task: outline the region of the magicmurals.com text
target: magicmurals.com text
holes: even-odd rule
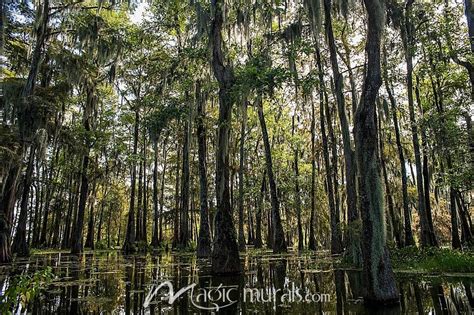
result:
[[[166,302],[171,306],[179,297],[187,295],[192,305],[197,308],[202,310],[215,311],[231,306],[239,301],[239,286],[225,286],[221,284],[217,286],[207,287],[199,287],[194,283],[175,291],[173,284],[169,280],[158,284],[152,285],[144,301],[144,307],[147,308],[156,298],[160,297],[160,300]],[[255,288],[247,287],[243,288],[242,297],[244,303],[270,303],[274,304],[307,303],[326,303],[331,301],[331,294],[315,292],[296,286],[294,282],[286,282],[283,288]]]

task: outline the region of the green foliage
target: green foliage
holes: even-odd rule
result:
[[[392,261],[395,269],[402,270],[420,270],[426,272],[432,273],[447,272],[466,273],[474,272],[474,253],[470,251],[464,252],[443,248],[444,249],[433,248],[419,249],[415,247],[407,247],[400,249],[393,249],[391,252]]]
[[[157,108],[152,112],[145,117],[145,124],[151,139],[154,143],[159,137],[162,132],[168,125],[173,119],[179,119],[184,113],[184,108],[173,102],[174,103],[164,105]]]
[[[54,276],[51,267],[46,267],[44,270],[38,271],[31,275],[21,275],[15,276],[10,279],[10,283],[5,291],[0,297],[0,314],[12,314],[20,305],[23,310],[26,310],[29,302],[39,295],[51,282]]]
[[[109,249],[107,245],[107,240],[101,240],[95,243],[95,249],[98,250],[104,250]]]
[[[250,93],[249,92],[254,91],[258,94],[265,94],[271,96],[273,95],[276,88],[280,87],[282,83],[291,78],[291,73],[285,68],[279,66],[273,67],[270,59],[264,53],[253,57],[244,65],[236,69],[236,82],[234,90],[234,97],[239,99],[235,96]]]

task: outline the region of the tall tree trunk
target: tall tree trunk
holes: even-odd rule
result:
[[[108,195],[109,179],[109,164],[107,157],[105,157],[105,183],[102,184],[102,198],[100,203],[100,207],[99,220],[97,231],[97,236],[96,241],[97,243],[101,242],[102,238],[102,229],[104,217],[104,211],[106,203],[107,193]]]
[[[316,156],[315,143],[316,139],[315,122],[316,121],[315,112],[314,101],[311,95],[311,208],[310,217],[309,232],[308,249],[312,250],[316,250],[317,247],[315,235],[315,226],[316,196]]]
[[[419,144],[417,123],[415,117],[413,90],[413,63],[412,61],[413,39],[411,19],[411,8],[414,0],[407,0],[404,25],[402,28],[402,40],[404,47],[407,75],[406,79],[407,81],[408,99],[410,122],[411,123],[412,139],[414,150],[416,169],[416,180],[418,196],[418,211],[420,219],[421,235],[421,241],[423,247],[435,246],[436,242],[433,238],[434,234],[431,231],[426,210],[423,182],[421,156]]]
[[[239,250],[244,252],[246,248],[245,244],[244,225],[244,176],[246,164],[245,147],[244,148],[245,141],[245,137],[247,121],[247,99],[244,99],[241,106],[241,120],[240,141],[239,156],[240,160],[238,177],[239,175],[239,193],[238,214],[239,218],[238,227],[238,236]]]
[[[332,27],[331,14],[332,0],[324,0],[325,24],[325,28],[329,49],[332,69],[334,80],[338,112],[340,123],[343,142],[343,146],[345,163],[346,188],[347,196],[346,200],[348,216],[348,227],[347,242],[349,247],[348,254],[354,264],[360,264],[358,257],[360,253],[360,240],[355,231],[359,217],[357,210],[357,201],[355,177],[356,175],[356,166],[354,162],[354,154],[351,143],[349,125],[346,115],[345,100],[343,92],[343,87],[344,79],[342,75],[339,71],[337,56],[337,50]]]
[[[102,199],[100,203],[99,221],[98,224],[97,232],[96,243],[98,243],[102,241],[102,229],[103,225],[105,204],[105,200],[107,193],[107,188],[106,190],[107,185],[104,185],[102,193]]]
[[[50,243],[50,247],[57,248],[59,247],[59,241],[61,225],[61,222],[63,218],[63,204],[57,201],[54,205],[55,218],[54,220],[52,232],[50,236],[51,241]],[[62,188],[60,194],[62,194],[64,190],[64,188]]]
[[[211,12],[214,12],[213,17],[210,34],[210,42],[212,46],[212,66],[214,74],[219,84],[219,112],[217,136],[216,163],[216,187],[217,211],[215,217],[215,231],[214,244],[212,254],[212,262],[213,272],[218,274],[229,273],[239,273],[241,269],[237,240],[231,212],[229,184],[229,137],[231,125],[232,101],[230,93],[235,81],[232,67],[225,64],[222,48],[223,44],[222,29],[224,20],[223,13],[224,0],[211,0]]]
[[[395,130],[395,135],[401,174],[402,188],[403,211],[404,217],[404,239],[403,246],[414,246],[415,244],[413,233],[411,225],[411,211],[409,206],[408,193],[407,174],[403,149],[402,145],[398,120],[397,107],[396,101],[393,95],[391,85],[388,79],[387,67],[386,60],[386,52],[385,50],[384,59],[384,72],[383,70],[385,86],[388,95],[391,107],[391,112],[394,126]]]
[[[428,160],[428,143],[426,133],[426,127],[422,125],[420,128],[421,130],[421,137],[423,160],[423,185],[425,204],[425,210],[431,235],[431,238],[433,242],[433,246],[438,246],[438,244],[434,230],[432,215],[431,201],[430,196],[430,178]],[[418,79],[416,79],[416,83],[415,92],[417,103],[420,111],[423,116],[423,113],[420,96]]]
[[[86,138],[84,153],[82,158],[81,181],[81,185],[79,199],[79,205],[77,214],[77,218],[71,240],[71,254],[80,254],[83,250],[83,234],[85,210],[89,193],[89,180],[88,175],[89,157],[91,146],[90,139]],[[83,126],[87,136],[91,130],[93,117],[96,100],[94,88],[87,84],[85,85],[87,95],[86,104],[83,115]]]
[[[71,222],[75,222],[75,217],[73,213],[74,209],[76,209],[77,203],[77,195],[79,195],[79,191],[80,187],[79,180],[77,177],[75,180],[72,174],[72,180],[70,188],[69,196],[68,213],[66,217],[65,226],[61,247],[63,249],[70,248],[71,243]]]
[[[19,176],[21,167],[20,166],[21,161],[17,161],[11,166],[6,179],[5,186],[0,203],[0,263],[6,263],[11,261],[11,256],[10,237],[13,220],[13,210],[14,206],[17,187],[17,180]]]
[[[143,147],[141,150],[140,158],[138,162],[139,164],[138,180],[137,201],[137,207],[136,222],[135,221],[136,228],[135,226],[136,234],[136,242],[142,242],[143,240],[142,225],[143,203],[143,168],[142,158],[143,156]],[[139,251],[141,248],[141,246],[139,246]]]
[[[131,187],[130,200],[128,218],[125,239],[122,250],[126,254],[135,252],[136,250],[135,244],[136,240],[135,221],[135,215],[134,211],[135,207],[136,180],[136,163],[134,159],[132,162]],[[138,106],[135,110],[134,137],[133,144],[133,156],[137,156],[138,147],[139,127],[140,119],[139,110]],[[120,238],[120,229],[119,231],[119,240]]]
[[[451,240],[452,248],[457,249],[462,249],[461,242],[459,236],[458,219],[457,214],[456,203],[456,199],[455,192],[452,186],[451,185],[449,189],[450,199],[450,203],[451,225]]]
[[[272,157],[270,144],[265,120],[263,110],[263,101],[260,96],[256,103],[257,107],[264,145],[266,164],[266,169],[269,179],[270,193],[272,209],[271,213],[272,225],[272,247],[274,253],[287,252],[287,247],[285,239],[285,235],[283,229],[280,216],[280,207],[276,183],[274,178]]]
[[[298,250],[301,251],[304,249],[304,240],[302,227],[301,214],[301,199],[300,195],[299,174],[299,167],[298,163],[299,157],[299,151],[296,144],[295,146],[294,151],[294,160],[293,164],[294,172],[295,194],[295,208],[297,216],[297,220],[298,242]],[[292,121],[292,134],[294,137],[295,129],[295,117],[293,114]]]
[[[28,202],[30,189],[31,185],[34,166],[34,161],[36,148],[33,144],[30,148],[30,153],[26,171],[24,178],[23,185],[22,197],[20,207],[20,212],[18,224],[15,236],[13,240],[12,247],[12,252],[17,254],[17,256],[24,257],[29,256],[29,247],[26,238],[26,232],[28,209]]]
[[[324,83],[322,62],[319,47],[316,47],[316,58],[320,83],[320,119],[323,148],[323,153],[326,171],[328,199],[330,214],[331,236],[331,254],[339,254],[342,250],[342,243],[340,231],[340,226],[339,228],[337,218],[338,214],[336,209],[334,189],[333,181],[330,163],[329,150],[329,143],[326,131],[326,126],[327,120],[324,115],[328,115],[328,98],[325,85]]]
[[[262,248],[263,243],[262,240],[262,214],[264,209],[265,195],[266,183],[265,179],[266,175],[266,172],[264,171],[262,179],[261,187],[259,196],[257,200],[256,224],[256,232],[254,246],[256,248]]]
[[[33,227],[32,246],[35,247],[39,245],[39,239],[41,222],[42,204],[44,192],[44,185],[40,185],[40,180],[44,180],[45,176],[44,172],[42,172],[39,161],[37,159],[36,164],[36,171],[38,178],[38,184],[36,188],[35,197],[35,205],[34,216]],[[70,196],[71,198],[71,193]]]
[[[459,191],[455,191],[456,198],[459,211],[459,216],[460,218],[462,235],[464,235],[464,240],[466,243],[466,245],[471,246],[473,241],[473,228],[471,218],[469,212],[465,203],[463,202],[461,194]]]
[[[17,182],[21,169],[20,165],[10,166],[6,181],[6,185],[1,197],[0,204],[0,262],[9,262],[11,258],[10,237],[12,225],[13,208],[15,203],[16,196]],[[41,51],[46,39],[46,35],[49,18],[49,0],[44,0],[43,4],[36,17],[38,24],[36,31],[36,42],[33,50],[31,63],[26,83],[21,93],[21,97],[26,106],[27,98],[32,95],[38,72],[41,61]],[[22,144],[18,151],[19,161],[16,162],[22,164],[22,157],[26,147]],[[22,142],[26,139],[21,139]]]
[[[93,250],[94,248],[94,228],[95,230],[94,209],[95,205],[96,193],[97,181],[94,181],[91,196],[89,200],[89,210],[90,208],[89,215],[88,230],[86,238],[85,247],[89,248]]]
[[[174,248],[179,245],[180,227],[179,225],[180,219],[180,170],[181,152],[179,144],[179,141],[176,142],[177,159],[176,163],[175,186],[175,205],[173,213],[174,217],[173,218],[173,238],[172,247]]]
[[[152,237],[151,244],[152,248],[156,248],[160,245],[159,232],[159,219],[160,215],[159,215],[158,192],[158,138],[153,140],[153,144],[154,154],[153,152],[154,158],[153,165],[153,206],[154,220]]]
[[[143,208],[141,225],[142,235],[142,242],[147,243],[147,223],[148,201],[148,191],[147,168],[147,145],[146,134],[144,131],[143,136],[143,144],[144,148],[143,149],[144,153],[143,154]]]
[[[367,55],[367,70],[360,104],[356,113],[355,128],[356,157],[359,174],[359,209],[361,214],[363,231],[362,245],[363,267],[363,273],[365,284],[364,300],[369,303],[373,303],[377,305],[398,302],[399,298],[388,252],[385,242],[385,226],[383,196],[381,184],[378,156],[376,112],[376,98],[381,85],[380,48],[384,22],[384,3],[380,0],[364,0],[368,16],[368,26],[366,47]]]
[[[388,179],[388,175],[386,163],[386,159],[384,153],[384,141],[381,123],[381,119],[378,120],[379,126],[379,136],[380,152],[380,156],[381,166],[387,201],[388,209],[388,213],[387,220],[391,228],[391,240],[395,239],[397,247],[400,248],[402,247],[402,242],[400,228],[401,224],[400,223],[398,212],[398,210],[396,214],[395,210],[393,198],[391,191],[390,184]]]
[[[162,235],[163,233],[163,224],[162,226],[163,221],[164,199],[165,178],[166,174],[167,164],[167,153],[166,146],[168,138],[166,136],[163,146],[163,151],[162,153],[164,161],[163,162],[163,166],[161,182],[160,195],[160,199],[159,220],[159,235],[158,239],[160,244],[162,243],[163,239]]]
[[[184,125],[184,130],[183,132],[184,136],[182,157],[182,168],[181,191],[180,231],[179,240],[179,247],[186,248],[189,244],[189,216],[190,194],[190,169],[189,171],[190,164],[189,160],[191,129],[191,124],[192,110],[190,106],[188,106],[187,111],[187,118]]]
[[[196,81],[196,90],[195,94],[197,107],[196,126],[197,130],[199,174],[200,194],[200,222],[197,246],[197,257],[205,258],[211,256],[211,238],[209,222],[208,184],[207,177],[207,139],[205,123],[206,105],[206,98],[204,94],[201,90],[201,81]]]

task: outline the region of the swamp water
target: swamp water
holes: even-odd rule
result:
[[[269,314],[472,314],[474,307],[472,292],[474,277],[465,276],[426,276],[405,272],[397,272],[396,277],[402,300],[398,307],[375,309],[364,306],[361,297],[363,287],[360,272],[352,270],[334,270],[332,258],[322,254],[305,254],[298,256],[295,252],[277,256],[270,252],[242,254],[242,259],[245,271],[241,276],[227,277],[211,276],[211,268],[207,260],[197,260],[193,254],[171,253],[125,256],[117,252],[97,252],[84,253],[80,258],[62,253],[35,254],[26,260],[18,260],[12,265],[0,266],[0,287],[3,291],[8,285],[10,276],[17,274],[31,274],[48,266],[52,268],[54,279],[49,287],[29,304],[28,312],[35,314],[183,314],[213,313],[219,308],[219,313],[232,314],[262,313]],[[176,300],[169,305],[169,297]]]

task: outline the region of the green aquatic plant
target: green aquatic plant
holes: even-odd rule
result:
[[[45,269],[37,271],[34,274],[28,275],[23,274],[15,276],[11,278],[8,287],[4,292],[0,292],[0,314],[11,314],[18,309],[27,309],[28,303],[40,294],[51,282],[54,276],[51,267],[46,267]]]
[[[419,270],[424,272],[435,273],[447,272],[466,273],[474,272],[474,253],[471,251],[464,252],[445,248],[440,249],[436,248],[417,249],[416,247],[412,246],[404,248],[391,250],[391,256],[393,261],[394,269],[399,270]]]

